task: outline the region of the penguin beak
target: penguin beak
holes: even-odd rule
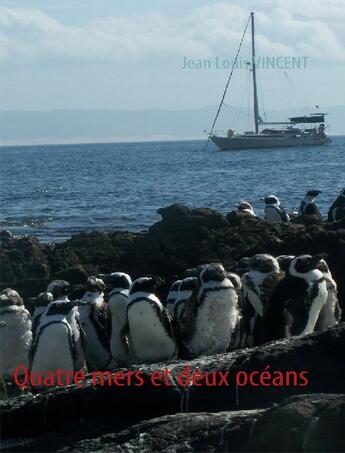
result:
[[[265,198],[260,198],[261,203],[262,202],[265,202]]]

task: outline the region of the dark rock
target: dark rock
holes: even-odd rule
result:
[[[64,243],[43,246],[34,237],[8,241],[2,244],[0,251],[1,266],[0,271],[0,288],[12,286],[22,293],[24,299],[36,295],[46,287],[47,281],[60,277],[71,279],[72,283],[83,283],[86,275],[119,271],[127,272],[134,278],[144,275],[158,275],[166,279],[165,293],[173,278],[183,276],[186,269],[195,267],[203,263],[221,261],[229,271],[236,269],[241,258],[259,253],[284,254],[327,253],[331,271],[338,284],[340,301],[345,315],[345,221],[330,223],[306,225],[297,223],[269,224],[262,219],[236,216],[236,221],[230,214],[226,217],[213,209],[191,209],[182,205],[175,204],[158,210],[163,219],[150,227],[148,231],[139,233],[121,232],[104,233],[95,231],[76,235]]]
[[[0,241],[7,241],[15,239],[15,235],[9,231],[7,230],[4,230],[0,231]]]
[[[278,451],[291,452],[345,452],[345,433],[344,428],[345,406],[345,395],[335,395],[316,394],[291,397],[278,406],[266,411],[254,426],[248,447],[248,451],[257,451],[274,452]]]
[[[1,434],[3,439],[24,438],[35,436],[67,426],[71,427],[82,422],[88,426],[110,425],[122,429],[144,419],[182,412],[214,412],[234,410],[245,410],[269,407],[273,403],[278,403],[288,396],[315,393],[345,393],[345,363],[344,359],[345,337],[345,325],[328,331],[303,337],[283,340],[252,349],[206,357],[187,362],[162,363],[150,366],[134,367],[131,371],[142,371],[144,378],[144,386],[124,386],[92,385],[90,378],[81,389],[73,385],[63,388],[52,389],[35,396],[26,395],[21,398],[0,402],[1,414]],[[271,373],[278,371],[285,373],[291,371],[298,376],[301,371],[307,371],[308,381],[307,385],[300,385],[303,380],[285,379],[281,386],[252,385],[236,386],[235,377],[239,371],[245,371],[249,374],[255,371],[262,372],[267,367]],[[184,380],[178,380],[178,373],[185,371],[188,366],[190,371],[199,371],[205,376],[208,371],[212,383],[212,372],[217,372],[215,382],[219,385],[211,386],[197,382],[185,388]],[[163,371],[167,367],[170,371],[172,379],[169,384],[156,387],[152,385],[150,378],[153,371]],[[228,373],[228,385],[220,385],[219,372]],[[258,372],[254,384],[258,382]]]
[[[109,433],[97,438],[83,440],[57,451],[120,451],[124,452],[143,451],[152,452],[173,451],[177,452],[218,451],[236,452],[244,450],[253,427],[256,421],[261,416],[262,410],[232,412],[176,414],[162,417],[140,423],[118,433]]]
[[[53,431],[32,439],[19,439],[3,442],[3,451],[57,451],[61,452],[76,451],[107,451],[132,452],[136,451],[159,452],[163,451],[186,452],[202,451],[237,452],[316,452],[345,452],[345,433],[343,429],[343,423],[345,412],[345,394],[312,394],[288,398],[278,405],[268,409],[211,413],[205,412],[179,413],[142,421],[122,430],[120,424],[89,425],[82,421],[78,426],[66,427],[59,431]]]

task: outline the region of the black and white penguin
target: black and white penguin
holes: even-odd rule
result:
[[[174,320],[177,324],[179,323],[186,304],[191,297],[198,283],[198,278],[191,276],[192,277],[187,277],[182,280],[179,287],[179,291],[175,301],[173,314]]]
[[[155,294],[156,286],[156,282],[154,278],[148,277],[142,277],[134,281],[131,287],[129,295],[129,301],[127,307],[127,319],[129,335],[130,348],[133,352],[132,362],[143,363],[154,363],[154,362],[171,360],[177,357],[177,345],[174,336],[170,317],[158,298]]]
[[[108,305],[105,301],[104,296],[106,288],[104,281],[91,275],[87,280],[85,293],[79,304],[80,322],[85,332],[86,338],[86,360],[89,367],[94,370],[104,370],[113,368],[117,365],[112,357],[110,347],[111,323],[111,317]]]
[[[327,263],[324,259],[321,259],[317,267],[323,274],[326,280],[327,290],[328,294],[326,303],[322,308],[319,315],[318,320],[316,324],[315,330],[325,330],[329,328],[337,325],[340,323],[342,312],[338,301],[338,297],[337,284],[333,278]]]
[[[328,296],[327,283],[323,274],[318,268],[320,261],[324,255],[309,256],[311,255],[303,255],[293,258],[285,275],[275,288],[269,302],[264,319],[266,340],[267,341],[298,335],[304,335],[312,332],[316,325],[321,310],[325,304]]]
[[[126,315],[127,305],[129,298],[129,292],[132,282],[131,278],[128,274],[120,272],[114,272],[107,276],[105,280],[109,291],[108,296],[108,304],[111,314],[111,327],[110,348],[112,356],[115,361],[117,366],[121,366],[126,365],[129,361],[129,350],[128,339],[125,332],[127,325]]]
[[[305,196],[301,202],[299,210],[299,215],[302,216],[311,216],[318,220],[318,221],[322,221],[322,217],[320,212],[315,203],[315,198],[321,193],[323,193],[319,190],[311,190],[307,192]]]
[[[41,317],[49,303],[53,301],[53,294],[49,292],[42,292],[35,298],[31,298],[31,302],[34,306],[34,309],[32,317],[32,331],[35,336],[35,334]]]
[[[29,311],[24,307],[23,300],[15,290],[8,288],[0,292],[0,320],[2,328],[0,334],[1,341],[0,344],[0,376],[5,379],[13,379],[14,369],[20,365],[28,367],[29,361],[29,352],[32,340],[31,321],[31,317]]]
[[[265,220],[271,223],[276,223],[287,222],[290,220],[289,216],[285,210],[281,206],[279,199],[274,195],[269,195],[264,198],[261,198],[261,201],[265,203],[264,214],[265,212]]]
[[[190,358],[197,357],[203,355],[210,355],[225,352],[230,344],[238,319],[238,297],[235,289],[222,265],[218,263],[213,263],[206,266],[201,272],[199,278],[199,284],[188,303],[186,304],[183,324],[180,327],[184,347]]]
[[[64,280],[53,280],[47,285],[46,292],[47,293],[55,294],[55,298],[59,297],[59,299],[63,299],[67,300],[68,298],[68,293],[70,292],[71,288],[70,283]]]
[[[169,314],[173,317],[174,315],[174,306],[179,293],[179,291],[180,285],[182,280],[177,280],[172,283],[166,301],[165,307]]]
[[[281,271],[285,272],[288,270],[290,263],[295,256],[296,255],[280,255],[276,257],[277,260]]]
[[[32,346],[30,353],[30,370],[35,378],[41,373],[48,371],[55,372],[61,369],[63,373],[68,372],[76,372],[85,368],[85,357],[82,331],[80,327],[76,302],[67,300],[66,298],[61,299],[57,299],[49,303],[40,320]]]
[[[237,208],[237,214],[243,216],[252,217],[256,217],[256,215],[253,208],[250,203],[249,203],[245,201],[242,201],[238,203],[233,206]]]
[[[345,188],[343,188],[340,192],[339,196],[338,197],[333,203],[330,208],[328,214],[328,221],[331,222],[337,221],[345,219]]]
[[[227,351],[232,351],[238,349],[245,348],[246,344],[244,317],[243,298],[242,286],[242,282],[241,277],[237,274],[233,272],[228,272],[227,276],[232,283],[234,287],[238,297],[238,316],[234,332],[232,336],[230,344]]]
[[[239,261],[238,264],[234,270],[236,274],[240,276],[241,277],[250,270],[251,267],[250,262],[250,258],[245,256],[246,257],[242,257]],[[241,284],[242,286],[242,283]]]
[[[264,332],[263,319],[268,303],[270,297],[274,288],[283,277],[277,260],[272,256],[268,254],[256,254],[250,261],[251,270],[242,276],[243,294],[243,305],[245,321],[246,337],[248,347],[256,346],[264,342]]]

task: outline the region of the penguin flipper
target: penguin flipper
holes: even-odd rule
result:
[[[126,323],[121,330],[120,335],[121,342],[124,347],[125,351],[126,349],[127,354],[129,354],[129,342],[128,338],[129,334],[129,325],[127,321]]]
[[[180,318],[179,328],[179,332],[181,339],[188,342],[193,338],[195,330],[197,313],[198,308],[199,304],[198,296],[199,290],[199,285],[193,291],[191,296],[186,303]]]
[[[175,342],[175,336],[173,326],[172,317],[166,308],[163,307],[163,308],[160,313],[159,317],[163,326],[165,331],[168,333],[169,337],[173,339]]]
[[[244,284],[246,288],[246,296],[245,300],[251,304],[251,305],[255,310],[262,318],[263,314],[263,305],[259,294],[258,293],[257,289],[252,279],[248,276],[247,275],[244,279]]]
[[[260,297],[263,308],[263,314],[264,314],[267,308],[269,301],[270,298],[274,289],[277,285],[284,277],[284,273],[282,272],[275,272],[270,274],[265,278],[265,279],[262,284],[260,293]]]

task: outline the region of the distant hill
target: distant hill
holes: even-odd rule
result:
[[[29,111],[6,111],[0,112],[0,137],[2,145],[57,144],[68,143],[135,141],[156,140],[197,139],[206,137],[203,131],[209,129],[217,109],[216,105],[198,109],[177,111],[152,109],[146,110],[117,110],[91,111],[79,110]],[[239,110],[229,106],[224,106],[216,128],[218,130],[236,129],[241,131],[252,129],[251,112]],[[345,134],[345,106],[329,106],[322,109],[330,114],[326,122],[332,126],[329,130],[330,135],[338,135]],[[267,112],[266,116],[271,120],[283,120],[292,115],[305,113],[304,109],[298,109]]]

